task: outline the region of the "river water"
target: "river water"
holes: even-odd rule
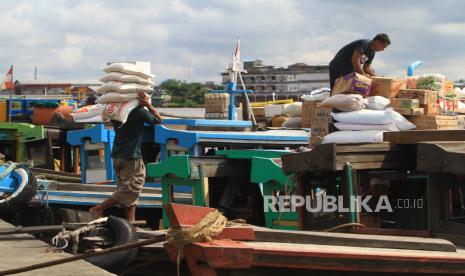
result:
[[[157,108],[156,106],[156,110],[163,114],[170,114],[179,116],[184,117],[204,117],[205,113],[205,108]]]

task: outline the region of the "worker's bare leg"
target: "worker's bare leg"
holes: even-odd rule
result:
[[[137,205],[132,205],[128,207],[125,207],[125,213],[128,220],[128,221],[133,222],[136,220],[136,211]]]
[[[91,213],[97,218],[103,217],[104,211],[109,208],[118,203],[116,200],[111,197],[101,203],[89,209],[90,214]]]

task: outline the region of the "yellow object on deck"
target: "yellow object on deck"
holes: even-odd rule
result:
[[[288,104],[293,103],[293,99],[287,99],[285,100],[270,101],[266,102],[255,102],[251,103],[251,106],[254,107],[263,107],[267,105],[274,104]]]

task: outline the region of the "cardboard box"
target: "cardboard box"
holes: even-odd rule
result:
[[[369,78],[354,72],[341,77],[337,79],[333,88],[332,95],[344,93],[355,93],[360,94],[366,97],[370,95],[371,89],[372,80]]]
[[[301,126],[304,128],[312,128],[314,123],[330,123],[332,119],[331,112],[332,112],[332,108],[324,107],[319,107],[319,102],[304,102],[302,106],[302,121]]]
[[[322,142],[323,138],[319,136],[312,136],[314,137],[310,137],[308,142],[311,147],[312,148],[316,147],[318,145],[322,144]]]
[[[419,108],[420,106],[419,100],[415,99],[403,98],[393,98],[389,100],[391,101],[390,105],[395,109],[397,108],[402,109],[408,109]]]
[[[317,107],[315,112],[315,116],[313,122],[326,123],[330,123],[332,120],[332,115],[331,117],[332,109],[333,108],[325,107]]]
[[[265,116],[265,108],[263,107],[252,107],[253,113],[256,118],[264,118]]]
[[[438,101],[438,93],[435,91],[428,90],[414,89],[401,89],[398,94],[398,98],[403,98],[418,99],[420,104],[422,105],[426,104],[435,103]]]
[[[394,110],[403,115],[424,115],[424,108],[402,108],[394,107]]]
[[[388,99],[397,97],[400,90],[401,89],[406,89],[406,81],[401,79],[388,78],[384,77],[372,77],[372,82],[371,87],[372,85],[370,96],[382,96],[388,98]]]
[[[312,124],[311,133],[311,137],[323,137],[328,134],[329,134],[329,122],[315,122]]]
[[[431,103],[429,104],[422,105],[423,109],[424,107],[424,114],[427,115],[438,115],[439,109],[439,105],[436,103]]]
[[[437,115],[435,116],[424,115],[420,116],[409,116],[408,119],[411,122],[416,125],[416,130],[424,130],[431,129],[435,130],[444,129],[459,129],[458,119],[457,116],[447,116]]]
[[[302,103],[302,110],[301,114],[302,120],[302,127],[305,128],[311,128],[311,124],[315,119],[317,111],[317,108],[320,102],[311,101],[307,101]]]

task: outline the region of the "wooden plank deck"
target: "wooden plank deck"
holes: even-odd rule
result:
[[[70,254],[64,253],[47,252],[51,246],[35,238],[31,235],[25,234],[16,234],[14,235],[10,235],[0,236],[0,271],[3,270],[11,269],[63,258],[71,256]],[[87,275],[91,276],[96,275],[115,275],[82,260],[72,262],[58,265],[31,271],[22,273],[15,275],[78,275],[80,276]],[[0,229],[10,228],[14,226],[2,220],[0,220]]]
[[[386,169],[411,168],[415,168],[415,155],[413,149],[408,146],[400,146],[389,143],[373,143],[371,144],[325,144],[319,145],[311,151],[305,152],[286,154],[282,155],[283,170],[286,174],[291,173],[302,173],[315,170],[324,171],[341,171],[346,163],[350,163],[354,169]]]
[[[383,132],[383,137],[384,141],[396,144],[415,144],[419,142],[430,141],[465,141],[465,130],[412,130],[410,131],[388,132]]]

